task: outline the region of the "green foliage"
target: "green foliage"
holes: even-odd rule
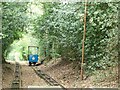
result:
[[[80,2],[64,4],[55,2],[53,3],[38,3],[32,2],[30,3],[3,3],[3,43],[4,47],[3,51],[6,50],[15,39],[19,39],[23,34],[25,31],[31,35],[32,33],[32,38],[37,38],[39,42],[40,52],[40,56],[41,58],[46,57],[49,59],[53,58],[57,58],[61,57],[62,59],[75,61],[78,60],[81,62],[82,53],[82,43],[84,24],[83,17],[84,19],[84,3],[80,3]],[[87,18],[85,47],[85,70],[90,71],[88,72],[94,71],[97,69],[104,69],[107,67],[115,65],[117,61],[118,57],[117,47],[118,47],[118,15],[118,4],[116,3],[88,3],[90,4],[94,4],[94,6],[88,6],[87,9]]]
[[[25,29],[23,28],[25,27],[27,23],[26,22],[26,17],[27,19],[25,12],[26,14],[26,10],[27,6],[26,8],[27,3],[14,3],[16,2],[12,3],[10,3],[4,2],[6,3],[2,3],[2,32],[3,36],[2,40],[3,44],[3,49],[2,47],[3,51],[2,49],[3,53],[8,49],[6,48],[10,48],[9,47],[13,42],[13,41],[17,39],[18,40],[21,36],[22,38],[22,33]]]
[[[69,60],[80,60],[81,62],[82,41],[83,33],[83,29],[84,21],[83,23],[84,7],[79,5],[82,3],[59,4],[61,3],[45,3],[44,6],[45,11],[44,15],[40,18],[38,18],[38,28],[36,28],[36,32],[40,41],[42,47],[46,47],[48,56],[56,57],[54,56],[56,55],[60,56],[64,59]],[[117,26],[117,10],[118,4],[116,3],[92,3],[95,5],[93,6],[88,7],[87,20],[87,29],[86,33],[85,50],[85,59],[86,65],[85,69],[88,70],[93,71],[97,69],[104,69],[109,66],[117,62],[117,49],[116,51],[118,39],[117,38],[117,31],[118,33]]]
[[[31,35],[30,34],[27,34],[23,35],[23,37],[19,40],[15,40],[6,51],[6,55],[7,55],[6,59],[9,60],[15,60],[15,53],[18,53],[19,55],[19,59],[22,60],[28,60],[28,46],[38,46],[38,40]]]
[[[78,5],[74,8],[72,10],[72,6],[75,6],[71,4],[66,6],[66,5],[61,4],[57,3],[47,3],[47,4],[45,3],[44,5],[45,9],[45,13],[41,19],[41,20],[38,21],[39,24],[39,28],[38,26],[37,32],[41,32],[39,34],[40,37],[38,38],[41,38],[40,41],[42,40],[42,41],[46,42],[44,46],[46,46],[48,50],[49,51],[54,52],[55,56],[57,55],[58,56],[62,56],[72,60],[72,57],[78,57],[76,56],[79,55],[79,50],[77,50],[78,44],[76,43],[80,42],[79,40],[81,39],[75,37],[80,35],[79,34],[80,30],[82,30],[82,28],[77,28],[80,27],[81,23],[79,21],[79,17],[76,17],[78,13],[74,13],[77,8],[78,10]],[[47,52],[49,53],[47,54],[53,54],[51,53]],[[54,42],[54,46],[53,48],[53,44]],[[55,50],[55,52],[53,51],[51,50]],[[71,7],[69,10],[70,5]],[[68,50],[63,50],[66,49]],[[78,54],[76,55],[74,54]],[[42,22],[39,22],[40,21]],[[74,33],[76,34],[73,34]]]
[[[118,31],[117,27],[118,23],[117,17],[117,10],[118,4],[114,3],[100,3],[96,4],[96,7],[89,8],[90,13],[88,14],[87,21],[88,19],[87,25],[86,42],[85,41],[86,47],[85,45],[86,50],[85,53],[87,66],[91,66],[86,68],[88,69],[97,70],[94,68],[100,69],[104,69],[109,66],[110,66],[114,63],[117,63],[117,58],[118,54],[116,48],[117,48],[118,40],[117,36],[118,37],[117,33]],[[112,50],[109,49],[111,48]],[[114,43],[114,47],[113,45]]]

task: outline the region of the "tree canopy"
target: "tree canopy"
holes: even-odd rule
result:
[[[4,54],[6,49],[12,44],[14,40],[21,38],[22,38],[23,34],[28,33],[29,33],[39,41],[40,53],[41,58],[46,56],[49,60],[53,58],[61,58],[64,60],[69,60],[74,62],[76,61],[80,61],[81,63],[82,42],[83,34],[83,28],[84,24],[83,20],[84,14],[84,3],[79,2],[66,4],[54,2],[52,3],[45,3],[41,2],[37,3],[32,2],[28,3],[9,3],[5,2],[7,3],[2,3],[2,9],[3,13],[2,16],[2,20],[3,48],[3,52]],[[86,62],[85,68],[86,70],[93,71],[97,69],[103,69],[116,63],[118,58],[118,51],[117,53],[118,43],[118,4],[114,2],[115,3],[90,3],[88,4],[93,4],[93,6],[88,6],[87,11],[86,35],[85,46],[85,64]]]

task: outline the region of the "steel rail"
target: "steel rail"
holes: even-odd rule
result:
[[[43,79],[51,86],[58,86],[59,88],[59,85],[62,89],[63,90],[67,90],[64,86],[58,83],[58,82],[48,75],[41,70],[36,67],[32,67],[32,68],[39,77]]]
[[[20,68],[21,70],[20,64],[16,62],[15,67],[14,74],[14,78],[12,82],[11,89],[14,90],[12,89],[17,90],[21,88],[21,72]]]

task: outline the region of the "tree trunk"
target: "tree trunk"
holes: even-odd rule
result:
[[[2,63],[6,63],[4,56],[2,54]]]

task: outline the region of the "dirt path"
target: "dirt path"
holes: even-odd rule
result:
[[[44,64],[38,67],[40,69],[54,79],[59,83],[66,88],[71,88],[75,87],[76,88],[76,86],[75,86],[78,78],[77,79],[78,76],[76,72],[74,70],[73,72],[72,65],[72,64],[68,62],[66,63],[67,62],[62,62],[59,60],[57,61],[53,62],[55,61],[52,62],[52,61],[45,65]]]
[[[32,68],[27,65],[22,65],[21,68],[22,76],[21,77],[22,83],[22,87],[20,88],[28,88],[28,86],[40,86],[43,87],[41,86],[45,87],[48,86],[46,82],[41,78],[37,76],[37,75]],[[2,75],[1,78],[2,76],[1,80],[2,78],[2,82],[0,82],[0,84],[2,84],[2,86],[0,86],[0,88],[11,88],[11,85],[14,78],[14,72],[15,64],[14,63],[12,64],[7,63],[2,65],[2,71],[4,72],[0,72],[0,75]]]
[[[81,82],[80,76],[80,72],[79,72],[80,70],[78,66],[77,68],[77,63],[75,62],[76,63],[72,63],[62,60],[58,60],[56,61],[51,61],[45,65],[45,64],[39,66],[39,70],[40,69],[47,74],[53,78],[59,83],[65,87],[66,88],[89,88],[94,87],[103,88],[101,87],[108,88],[117,88],[118,86],[118,76],[117,78],[118,73],[116,72],[118,72],[117,68],[114,68],[113,70],[109,69],[111,70],[103,70],[103,73],[101,69],[98,73],[98,71],[95,72],[98,74],[90,76],[86,79],[82,81]],[[112,71],[111,74],[108,72]],[[102,82],[101,80],[102,78]]]
[[[99,87],[104,87],[108,88],[108,87],[112,88],[116,88],[118,84],[117,81],[118,79],[117,74],[118,76],[117,69],[117,68],[112,69],[108,70],[99,71],[97,75],[94,75],[89,77],[85,80],[81,81],[79,76],[80,76],[79,70],[79,66],[78,68],[76,67],[77,63],[72,63],[60,60],[56,60],[58,61],[50,61],[50,62],[45,64],[45,63],[39,66],[36,66],[40,69],[45,73],[47,74],[57,81],[58,83],[67,88],[82,88]],[[28,86],[36,86],[47,87],[48,85],[43,79],[37,76],[37,75],[31,67],[25,62],[21,67],[22,77],[21,76],[22,82],[22,88],[28,88]],[[9,88],[11,87],[11,83],[13,79],[14,75],[14,64],[3,64],[3,80],[2,87],[5,88]],[[108,72],[108,71],[112,71],[110,75]],[[105,74],[104,76],[102,75]],[[102,78],[103,80],[100,79]]]
[[[0,62],[0,90],[2,89],[2,64]]]
[[[37,75],[31,67],[25,65],[21,67],[22,75],[22,88],[28,88],[28,86],[48,86],[46,82],[44,80],[37,76]]]
[[[15,65],[13,64],[5,63],[7,64],[3,64],[2,67],[2,88],[11,88],[11,84],[13,80],[14,76],[14,69]]]

